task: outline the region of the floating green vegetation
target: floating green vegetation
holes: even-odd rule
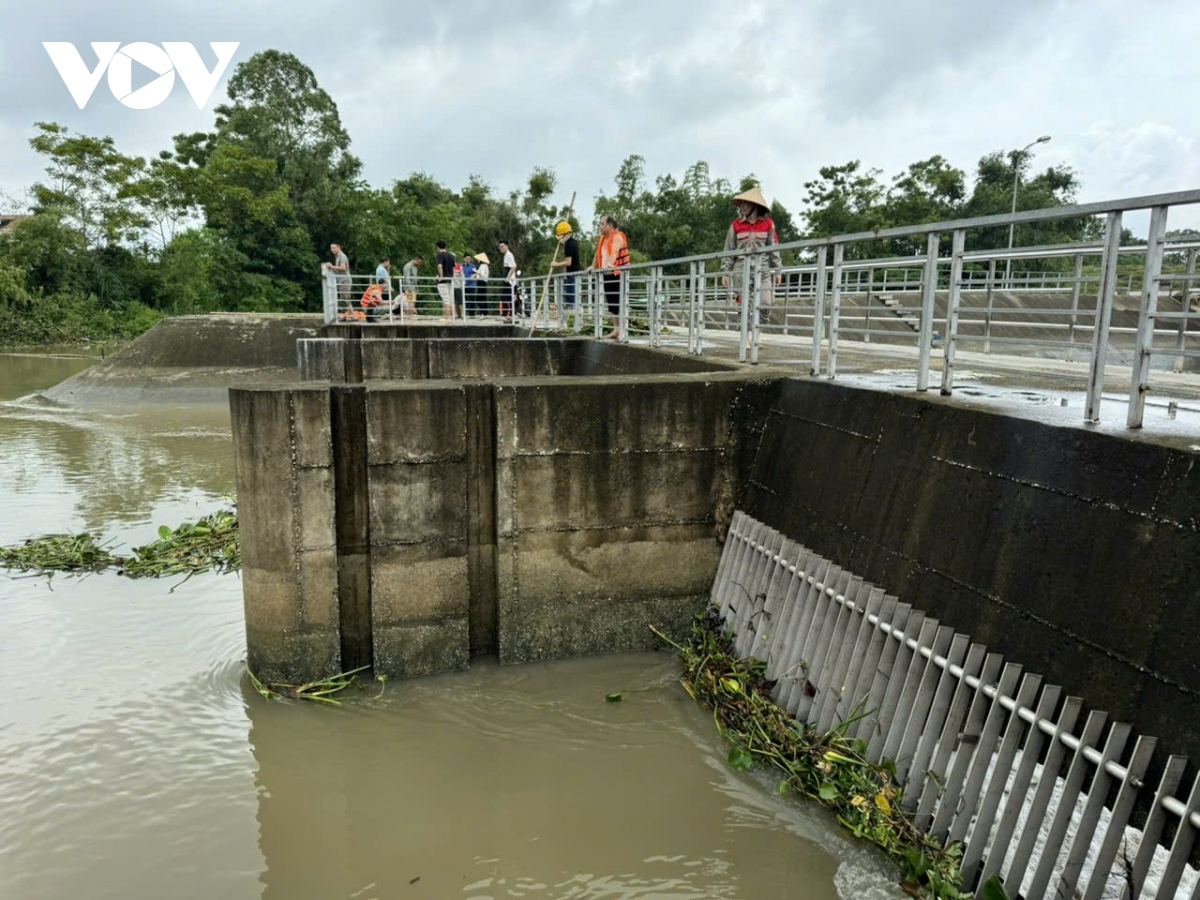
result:
[[[835,811],[840,822],[852,833],[881,847],[900,867],[901,886],[912,895],[951,900],[971,897],[960,890],[961,843],[944,846],[915,826],[910,814],[901,809],[904,788],[896,783],[894,765],[869,762],[865,742],[846,736],[847,728],[864,714],[862,709],[825,734],[790,716],[770,698],[773,682],[766,680],[764,661],[738,658],[715,610],[710,609],[695,620],[690,637],[680,646],[655,629],[656,634],[679,650],[686,674],[681,684],[698,703],[711,710],[718,731],[730,745],[728,763],[734,770],[745,771],[758,762],[783,771],[780,794],[792,790],[818,801]]]
[[[118,560],[109,553],[107,548],[99,542],[98,536],[86,532],[78,534],[53,534],[27,540],[23,544],[11,547],[0,547],[0,567],[39,574],[57,571],[79,573],[99,571],[116,564]]]
[[[116,568],[119,573],[134,578],[197,574],[214,570],[221,573],[239,571],[241,567],[238,521],[235,508],[220,510],[195,522],[185,522],[175,529],[163,525],[159,530],[159,538],[150,544],[134,548],[130,557],[115,556],[109,552],[111,544],[101,543],[99,536],[89,533],[48,535],[31,539],[13,547],[0,547],[0,567],[37,575],[52,575],[58,572],[81,574]]]
[[[303,700],[321,704],[340,706],[344,700],[335,696],[349,689],[367,690],[358,675],[369,667],[363,667],[304,684],[298,685],[264,682],[247,666],[247,673],[256,691],[265,699],[271,701],[284,699]],[[382,696],[386,683],[386,677],[379,676],[380,691],[374,698]]]
[[[222,573],[239,571],[241,567],[240,547],[237,515],[233,509],[225,509],[207,516],[194,523],[185,522],[173,530],[164,525],[159,530],[159,539],[147,545],[133,549],[133,557],[124,561],[121,572],[130,577],[157,577],[181,574],[195,574],[212,570]]]

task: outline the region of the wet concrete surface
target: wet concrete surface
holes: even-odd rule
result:
[[[1148,441],[1177,449],[1200,452],[1200,374],[1153,370],[1141,429],[1126,427],[1132,370],[1128,366],[1107,365],[1099,423],[1084,422],[1089,363],[1082,356],[1074,361],[1050,358],[956,351],[953,390],[949,398],[941,395],[943,350],[934,349],[925,400],[972,406],[1060,427],[1079,428],[1138,441]],[[842,341],[838,346],[836,382],[869,389],[915,393],[917,386],[917,353],[915,347]],[[763,334],[756,368],[793,377],[811,378],[811,344],[807,338]],[[734,362],[738,359],[738,336],[708,331],[703,355]],[[686,353],[686,340],[663,341],[663,350]],[[828,354],[822,356],[820,379],[828,380]]]

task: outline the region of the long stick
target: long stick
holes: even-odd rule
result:
[[[542,311],[546,307],[551,279],[554,272],[554,263],[558,261],[559,252],[562,247],[562,242],[558,241],[556,236],[555,252],[545,280],[541,297],[532,320],[529,335],[531,337],[536,329],[538,319]],[[573,212],[574,203],[576,198],[576,192],[573,192],[566,214],[562,219],[568,222]]]

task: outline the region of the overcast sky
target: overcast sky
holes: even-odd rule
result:
[[[103,79],[84,110],[78,109],[40,42],[72,41],[92,68],[91,41],[191,41],[210,66],[216,61],[207,41],[240,41],[230,69],[266,47],[291,51],[310,67],[336,102],[369,182],[380,187],[420,169],[457,189],[474,172],[503,192],[522,183],[534,165],[551,166],[559,176],[559,203],[577,189],[585,216],[597,192],[610,192],[617,167],[629,153],[644,155],[648,176],[681,172],[698,158],[732,181],[753,171],[767,195],[796,212],[818,167],[857,159],[890,175],[937,152],[970,173],[983,153],[1021,147],[1044,133],[1054,140],[1036,149],[1035,165],[1069,164],[1082,178],[1082,202],[1200,187],[1200,127],[1192,97],[1200,75],[1193,37],[1200,32],[1200,3],[1188,0],[1053,2],[1049,0],[747,0],[741,2],[593,0],[425,3],[246,0],[131,0],[119,6],[79,0],[3,1],[5,27],[0,33],[0,190],[15,196],[40,175],[39,161],[27,146],[36,120],[55,120],[83,133],[112,135],[121,151],[147,156],[170,146],[173,133],[206,129],[225,91],[223,77],[205,110],[198,110],[180,81],[164,104],[143,112],[120,105]],[[1200,207],[1172,220],[1169,227],[1200,226]]]

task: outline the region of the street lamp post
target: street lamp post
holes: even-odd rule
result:
[[[1051,139],[1051,135],[1043,135],[1027,145],[1020,151],[1014,155],[1014,178],[1011,213],[1015,215],[1017,204],[1017,196],[1019,183],[1020,161],[1031,148],[1038,144],[1049,142]],[[1011,278],[1012,260],[1010,256],[1006,261],[1005,274],[1006,285],[1011,291]],[[1008,249],[1012,251],[1014,244],[1015,222],[1010,222],[1008,241]]]

